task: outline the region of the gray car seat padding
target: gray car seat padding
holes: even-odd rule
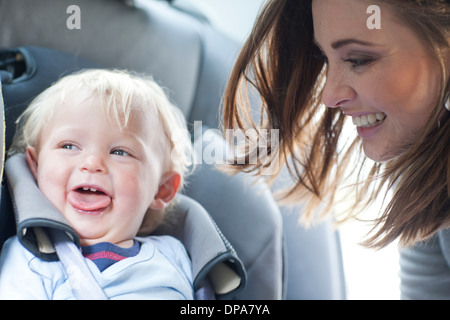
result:
[[[250,297],[255,300],[264,299],[269,300],[282,298],[283,284],[283,238],[282,234],[283,224],[278,206],[266,184],[260,179],[256,180],[248,175],[243,174],[229,175],[219,169],[219,163],[226,163],[226,157],[229,153],[226,142],[218,130],[203,127],[204,131],[194,130],[194,147],[198,158],[202,163],[190,178],[184,192],[191,198],[199,202],[212,216],[225,236],[231,243],[245,267],[247,275],[247,285],[235,298],[244,299]]]
[[[204,208],[197,202],[184,195],[177,196],[175,209],[168,213],[169,217],[153,234],[169,234],[183,241],[189,252],[192,252],[191,257],[193,265],[193,274],[195,275],[194,286],[196,290],[202,286],[202,281],[208,278],[210,280],[216,294],[220,297],[231,297],[230,292],[234,294],[244,288],[246,281],[246,276],[244,268],[234,249],[223,235],[213,220],[206,212]],[[180,220],[185,220],[180,223]]]
[[[5,147],[7,151],[10,146],[15,132],[16,126],[15,122],[20,115],[37,95],[43,91],[60,78],[79,70],[89,68],[101,68],[102,66],[77,56],[65,52],[39,47],[27,46],[0,50],[0,60],[4,63],[10,61],[4,66],[11,74],[11,78],[7,81],[3,83],[2,92],[4,100],[6,116],[5,141]]]
[[[191,258],[193,264],[194,284],[194,290],[200,288],[204,281],[208,277],[218,298],[227,298],[233,296],[245,286],[245,272],[242,264],[232,247],[219,231],[214,222],[204,209],[197,202],[180,194],[176,199],[176,203],[169,215],[177,218],[177,223],[163,224],[154,234],[162,233],[171,235],[183,242]],[[17,234],[22,244],[31,252],[42,259],[51,261],[57,259],[54,249],[45,232],[45,228],[54,228],[65,231],[73,240],[78,247],[80,242],[77,234],[64,217],[39,190],[31,173],[28,168],[24,154],[17,154],[7,160],[5,166],[5,172],[12,195],[17,225]]]
[[[64,51],[109,68],[130,69],[155,75],[155,80],[163,86],[169,88],[173,101],[184,113],[187,118],[192,108],[198,80],[202,55],[202,25],[193,18],[170,7],[165,1],[136,1],[139,8],[128,6],[121,1],[97,0],[72,1],[68,0],[38,0],[31,7],[28,0],[4,1],[0,0],[0,43],[2,47],[37,46]],[[81,30],[68,29],[66,23],[70,15],[66,13],[67,7],[74,4],[79,5],[81,13]]]

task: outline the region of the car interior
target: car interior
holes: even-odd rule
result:
[[[152,75],[157,82],[168,90],[171,101],[182,110],[191,131],[192,141],[200,157],[206,152],[227,147],[220,131],[220,107],[227,81],[241,45],[215,28],[195,3],[187,0],[35,0],[32,7],[27,0],[0,0],[0,70],[5,122],[5,152],[9,148],[15,129],[15,121],[33,98],[63,75],[85,68],[110,68],[125,69]],[[346,291],[339,234],[333,227],[333,221],[326,220],[307,229],[298,223],[303,204],[293,206],[281,205],[275,200],[274,192],[290,181],[286,171],[269,187],[263,181],[242,173],[231,175],[217,169],[216,164],[203,161],[197,167],[170,214],[177,217],[172,224],[161,226],[154,234],[172,234],[183,242],[193,262],[194,289],[199,290],[207,285],[213,288],[212,298],[248,300],[346,299]],[[6,160],[2,183],[0,221],[0,248],[9,236],[17,234],[23,245],[42,259],[55,260],[57,256],[44,231],[48,229],[62,230],[77,246],[77,235],[57,211],[43,209],[46,199],[40,193],[26,167],[24,159],[19,155]],[[71,28],[69,24],[72,13],[68,8],[74,5],[79,8],[79,28]],[[202,123],[200,129],[193,123]]]

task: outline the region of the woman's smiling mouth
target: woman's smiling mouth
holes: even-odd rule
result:
[[[372,113],[359,116],[352,116],[352,120],[354,125],[365,128],[371,127],[377,125],[381,122],[386,118],[386,114],[385,114],[381,112],[376,112],[378,113]]]

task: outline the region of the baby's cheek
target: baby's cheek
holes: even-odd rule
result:
[[[38,184],[39,188],[46,197],[60,210],[64,209],[65,197],[66,199],[67,177],[56,168],[53,170],[44,170],[38,171]]]
[[[123,174],[121,179],[116,182],[114,187],[116,196],[120,197],[121,201],[128,204],[129,206],[136,207],[140,206],[140,202],[141,203],[151,197],[151,190],[149,190],[149,186],[145,183],[142,175],[138,178],[137,174],[129,174],[127,175]]]
[[[47,198],[58,210],[62,212],[65,204],[66,197],[66,193],[64,192],[64,188],[58,186],[58,184],[46,183],[39,187],[42,192]]]

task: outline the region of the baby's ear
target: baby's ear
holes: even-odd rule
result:
[[[26,159],[27,164],[35,179],[37,182],[37,163],[38,155],[35,147],[32,147],[28,146],[25,151]]]
[[[170,203],[177,193],[180,186],[181,178],[180,174],[176,172],[171,171],[164,174],[161,180],[159,188],[157,193],[153,201],[150,206],[151,209],[155,209],[160,210],[166,208]]]

